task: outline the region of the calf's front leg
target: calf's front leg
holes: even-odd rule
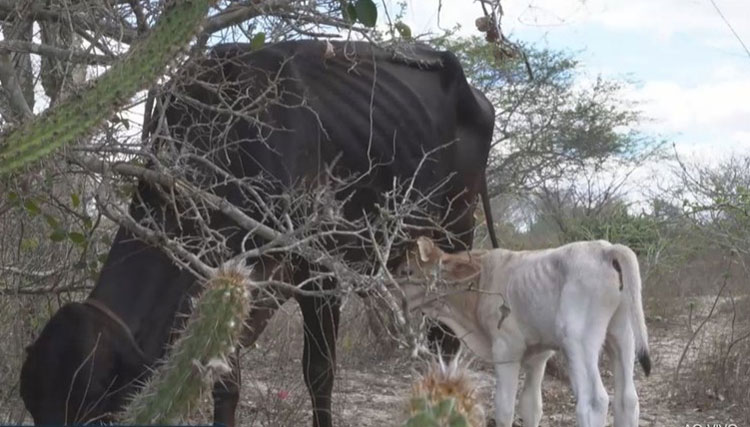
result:
[[[517,392],[518,376],[520,369],[520,363],[512,362],[496,363],[495,364],[496,387],[495,396],[495,415],[496,427],[513,427],[515,397]]]
[[[495,400],[494,398],[496,427],[512,427],[514,416],[514,409],[515,401],[518,385],[518,378],[521,365],[521,360],[523,353],[523,349],[513,345],[513,339],[505,336],[500,337],[496,337],[492,345],[492,352],[496,381]]]
[[[524,369],[526,374],[523,389],[519,401],[519,412],[522,419],[524,427],[538,427],[543,413],[542,408],[542,382],[547,361],[555,352],[550,351],[545,351],[529,357],[523,362]]]

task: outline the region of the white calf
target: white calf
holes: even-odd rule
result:
[[[646,327],[641,300],[641,283],[637,257],[628,247],[603,241],[577,242],[553,249],[519,252],[500,249],[449,254],[443,253],[429,238],[419,237],[416,248],[396,273],[411,276],[403,283],[409,306],[447,324],[477,356],[494,364],[496,375],[495,415],[498,426],[511,427],[519,372],[522,366],[526,373],[525,385],[520,398],[519,411],[525,426],[538,426],[542,415],[541,384],[546,362],[555,350],[561,350],[568,360],[571,385],[576,398],[578,425],[584,427],[602,427],[605,423],[609,400],[598,370],[599,353],[605,342],[614,365],[615,391],[613,406],[615,427],[637,427],[639,415],[638,401],[633,378],[634,359],[636,355],[646,374],[650,372]],[[425,278],[438,285],[425,287]]]

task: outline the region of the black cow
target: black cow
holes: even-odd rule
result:
[[[341,194],[344,216],[353,221],[375,211],[375,203],[383,203],[383,193],[392,189],[394,178],[405,180],[414,176],[425,153],[432,153],[425,167],[417,172],[413,187],[426,192],[443,179],[448,182],[429,197],[435,214],[443,219],[445,229],[458,239],[444,240],[445,251],[471,247],[477,194],[487,192],[484,175],[494,124],[494,109],[487,99],[469,85],[454,54],[411,45],[397,51],[377,48],[362,42],[295,41],[275,44],[253,52],[245,45],[221,45],[186,73],[195,79],[173,89],[165,113],[173,137],[236,178],[262,175],[270,185],[265,194],[280,194],[301,183],[315,182],[328,166],[335,163],[335,173],[359,178]],[[37,424],[109,421],[152,363],[163,355],[178,313],[194,289],[195,278],[185,269],[178,268],[162,251],[139,240],[121,226],[96,285],[87,302],[66,304],[53,316],[29,349],[21,374],[21,396]],[[339,302],[335,297],[296,295],[305,322],[303,372],[313,402],[313,426],[330,427],[336,337],[339,320]],[[155,217],[173,233],[188,235],[196,229],[187,221],[177,223],[156,187],[142,181],[130,211],[135,218]],[[214,390],[215,422],[233,425],[238,396],[239,370],[235,368],[233,381],[218,383]],[[203,174],[195,180],[259,220],[264,220],[257,208],[234,185],[215,185]],[[210,216],[211,227],[224,233],[234,251],[256,247],[262,240],[242,240],[247,233],[218,213]],[[270,92],[275,97],[260,109],[256,118],[235,117],[219,109],[228,98],[237,101],[232,108],[244,108],[256,99],[267,99]],[[249,321],[254,333],[244,343],[254,341],[279,303],[253,308]],[[289,267],[294,284],[307,279],[313,269],[321,269],[298,259]],[[347,245],[343,238],[334,241],[350,261],[362,261],[369,253]],[[329,280],[311,284],[309,288],[332,289],[336,282]],[[273,90],[268,92],[269,80],[275,81]]]

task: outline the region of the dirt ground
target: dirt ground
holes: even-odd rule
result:
[[[339,359],[333,407],[336,426],[380,427],[400,425],[403,421],[405,404],[411,384],[425,365],[422,361],[410,360],[406,350],[394,348],[370,335],[360,304],[354,301],[344,311],[339,343]],[[301,376],[301,322],[295,304],[286,304],[273,321],[256,348],[247,350],[243,357],[243,388],[238,421],[242,426],[304,426],[310,424],[310,402]],[[636,371],[637,383],[641,409],[640,426],[648,426],[725,425],[733,423],[738,426],[749,425],[732,413],[732,405],[707,391],[701,399],[687,399],[674,386],[673,375],[684,347],[690,336],[686,314],[676,314],[667,319],[659,316],[648,317],[653,368],[651,377],[645,378],[639,367]],[[567,383],[548,376],[543,386],[544,410],[542,427],[575,425],[575,403]],[[487,414],[491,414],[494,380],[489,366],[473,363],[471,373],[477,384],[479,396]],[[605,360],[602,365],[605,382],[611,398],[613,380]],[[722,328],[720,315],[705,326],[705,336],[710,336],[712,328]],[[689,372],[689,356],[683,364],[682,372]]]
[[[686,310],[675,310],[657,315],[646,310],[652,363],[652,376],[645,378],[639,366],[636,370],[636,383],[641,406],[640,426],[738,426],[750,426],[750,420],[741,419],[742,410],[690,375],[701,365],[696,355],[700,348],[710,346],[711,337],[726,329],[729,316],[728,311],[719,306],[715,314],[698,335],[684,361],[678,383],[673,378],[676,367],[687,342],[711,304],[711,297],[695,300],[693,315],[689,321]],[[413,382],[426,365],[424,361],[410,359],[407,350],[397,348],[387,340],[375,337],[369,327],[362,302],[355,298],[347,302],[343,310],[338,346],[337,378],[334,391],[333,411],[335,426],[385,427],[402,425],[409,391]],[[298,427],[311,425],[310,401],[302,377],[302,321],[295,303],[287,303],[274,318],[255,347],[244,350],[242,358],[243,372],[242,396],[238,411],[238,424],[242,426],[277,427]],[[543,386],[544,413],[541,425],[545,427],[575,426],[575,402],[566,381],[547,376]],[[469,369],[475,381],[480,402],[491,419],[494,382],[490,366],[475,362]],[[191,421],[197,423],[211,423],[212,405],[208,395],[199,413]],[[603,376],[611,398],[613,379],[606,360],[602,363]],[[681,300],[677,307],[687,306]]]

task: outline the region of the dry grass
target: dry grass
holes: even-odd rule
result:
[[[672,401],[676,408],[685,410],[689,408],[701,411],[708,410],[721,410],[734,419],[750,419],[750,360],[747,356],[750,352],[750,298],[746,295],[736,298],[728,297],[719,299],[716,308],[708,319],[710,302],[709,297],[694,301],[697,313],[685,328],[685,335],[694,336],[694,340],[686,352],[685,360],[679,375],[676,379]],[[704,327],[699,330],[698,326],[705,321]]]

